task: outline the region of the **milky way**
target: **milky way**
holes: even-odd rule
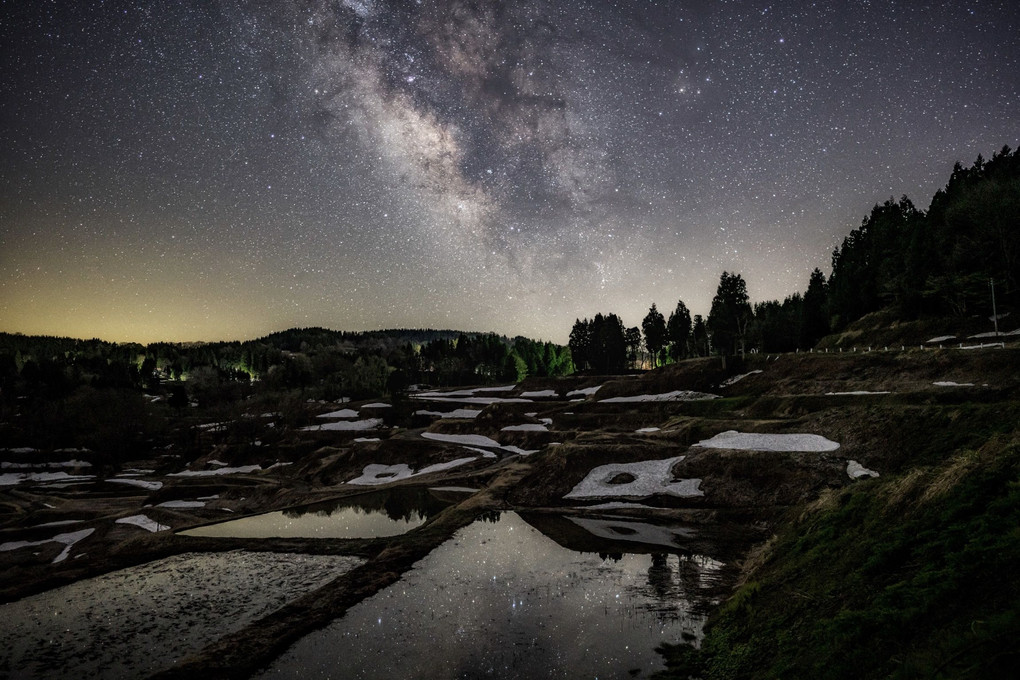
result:
[[[775,299],[805,289],[812,268],[827,270],[831,251],[877,202],[906,193],[923,209],[958,161],[968,164],[1020,139],[1020,5],[1015,2],[502,2],[349,0],[342,2],[8,2],[1,11],[0,330],[142,341],[250,338],[289,327],[318,325],[346,330],[398,327],[459,328],[564,341],[575,318],[612,310],[636,326],[652,302],[668,310],[681,298],[695,312],[705,313],[723,270],[743,273],[753,300]]]

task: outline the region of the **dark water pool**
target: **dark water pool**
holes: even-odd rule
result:
[[[315,678],[475,678],[594,678],[645,677],[664,666],[654,648],[663,642],[701,639],[707,588],[721,565],[713,560],[677,550],[677,544],[687,536],[684,530],[652,530],[643,524],[631,527],[625,519],[613,519],[611,525],[570,526],[570,531],[581,531],[597,544],[605,530],[626,536],[636,551],[628,553],[619,540],[606,544],[605,552],[579,552],[554,541],[516,513],[503,513],[496,521],[480,521],[460,531],[404,575],[400,581],[350,609],[344,617],[297,642],[258,677]],[[637,536],[647,536],[652,543],[636,541]]]

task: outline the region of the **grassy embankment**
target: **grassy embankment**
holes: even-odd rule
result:
[[[918,437],[917,448],[900,452],[906,460],[891,474],[824,494],[819,500],[791,515],[746,569],[746,581],[710,622],[708,634],[700,650],[680,646],[667,649],[668,669],[661,678],[1012,678],[1020,664],[1020,479],[1020,406],[1009,398],[993,407],[928,406],[925,421],[943,423],[946,447],[931,447],[932,433]]]

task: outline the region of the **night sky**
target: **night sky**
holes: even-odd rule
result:
[[[138,341],[246,339],[300,325],[345,330],[420,327],[489,331],[564,342],[575,318],[610,311],[637,326],[653,301],[667,314],[679,299],[704,315],[724,269],[743,274],[754,302],[805,290],[811,269],[829,270],[831,252],[877,202],[906,194],[923,209],[954,166],[1020,143],[1020,1],[646,2],[394,0],[223,2],[47,2],[3,1],[0,20],[0,331]]]

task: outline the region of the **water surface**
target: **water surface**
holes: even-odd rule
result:
[[[449,678],[472,677],[516,678],[643,677],[664,667],[655,649],[660,643],[700,639],[704,622],[700,574],[718,564],[657,545],[646,545],[644,554],[579,552],[563,547],[513,513],[505,513],[496,521],[480,521],[463,529],[405,574],[400,581],[350,609],[344,617],[297,642],[258,677],[278,678]],[[624,529],[627,521],[619,520],[613,526]]]
[[[395,488],[281,511],[266,513],[182,531],[181,535],[226,538],[373,538],[400,535],[422,524],[430,517],[448,505],[424,488]]]

